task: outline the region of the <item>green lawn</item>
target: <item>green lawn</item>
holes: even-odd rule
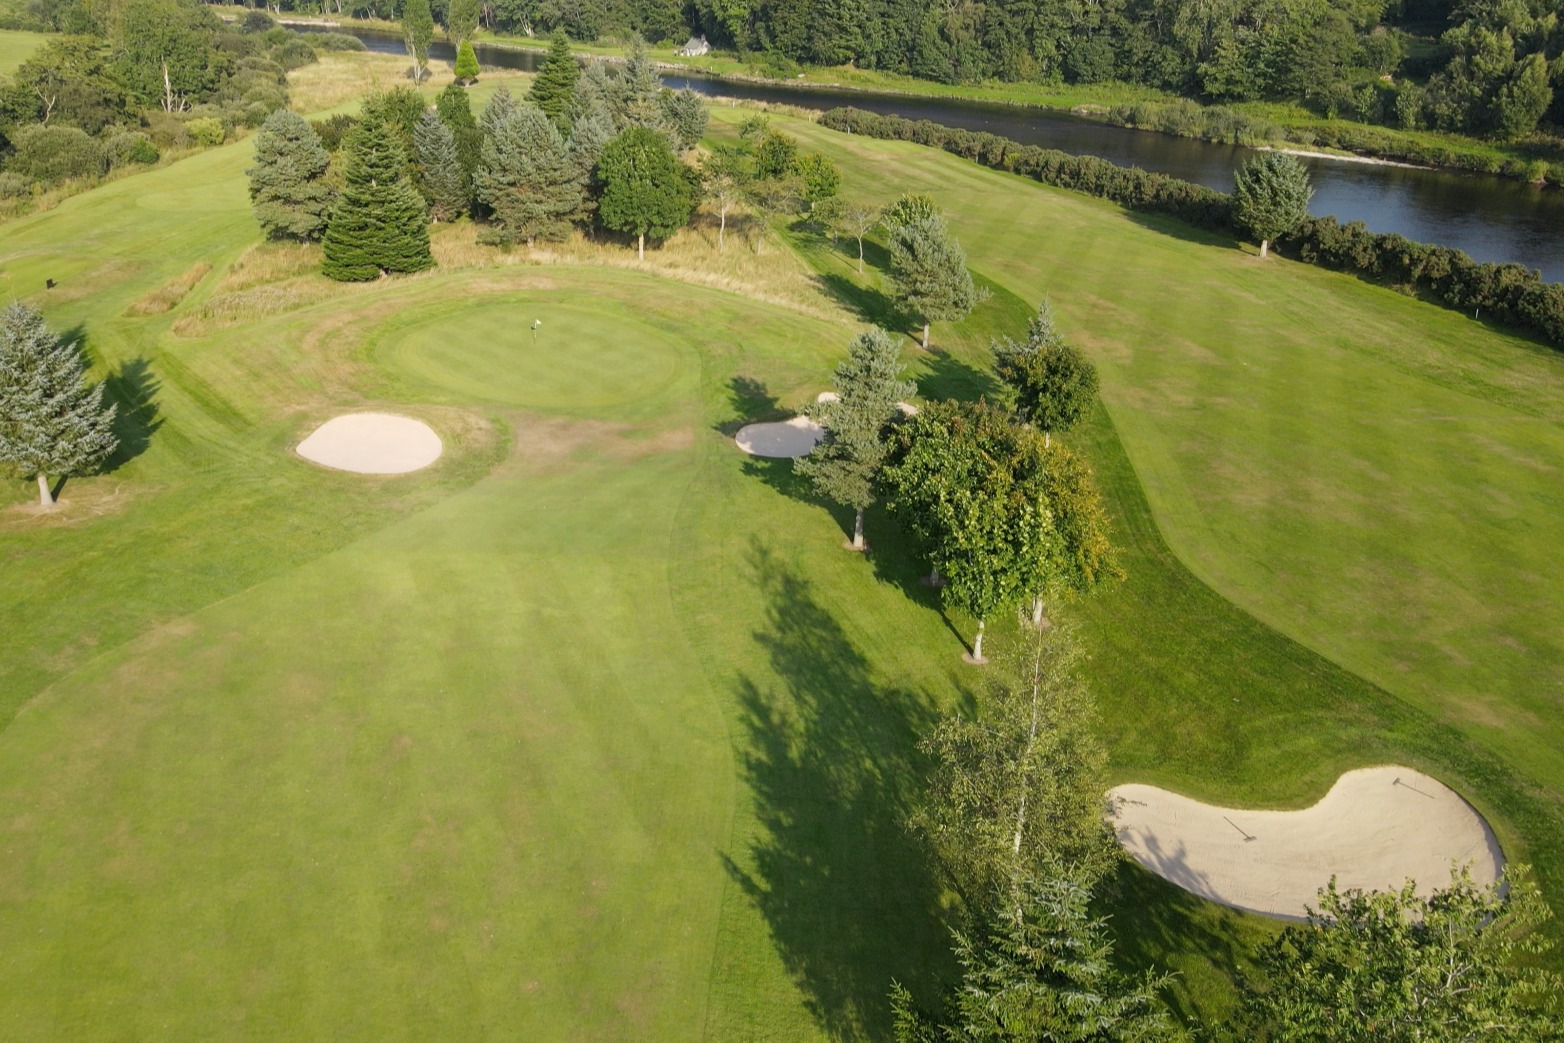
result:
[[[867,560],[839,551],[845,517],[810,500],[784,464],[745,459],[727,437],[741,420],[782,415],[814,397],[857,326],[826,298],[889,322],[882,279],[805,231],[787,236],[826,294],[796,309],[632,270],[512,263],[349,287],[329,287],[282,252],[252,253],[242,142],[107,185],[8,225],[0,259],[7,287],[82,335],[123,410],[121,452],[107,475],[65,484],[63,511],[41,520],[18,481],[0,496],[0,805],[0,933],[6,944],[0,1038],[882,1038],[893,977],[927,997],[951,971],[937,885],[900,823],[923,773],[914,746],[936,712],[968,698],[976,680],[896,530],[871,511]],[[1109,496],[1129,580],[1079,608],[1118,778],[1156,781],[1222,801],[1290,805],[1316,800],[1343,767],[1397,759],[1435,772],[1468,794],[1559,894],[1561,605],[1543,585],[1559,499],[1564,373],[1557,357],[1456,316],[1327,272],[1249,256],[1226,244],[928,151],[786,125],[840,161],[851,193],[932,192],[993,296],[915,365],[925,395],[992,395],[987,338],[1018,329],[1043,294],[1103,368],[1106,408],[1077,436]],[[1127,869],[1110,903],[1125,959],[1179,970],[1170,1000],[1182,1015],[1219,1009],[1243,949],[1272,929]],[[318,421],[345,410],[390,407],[427,419],[448,445],[435,468],[399,479],[354,477],[305,465],[288,451]],[[203,261],[214,269],[167,315],[128,319],[127,306]],[[743,113],[716,109],[718,137]]]
[[[36,50],[42,45],[46,38],[43,34],[12,30],[0,30],[0,75],[10,76]]]

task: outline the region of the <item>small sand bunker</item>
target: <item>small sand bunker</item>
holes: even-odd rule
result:
[[[741,450],[752,455],[775,458],[792,458],[807,455],[824,437],[824,430],[818,424],[804,416],[797,416],[785,421],[746,425],[736,434],[735,441]]]
[[[298,445],[296,451],[301,457],[333,469],[366,474],[402,474],[429,466],[441,455],[443,448],[440,438],[427,424],[411,418],[381,413],[358,413],[336,417],[321,425]]]
[[[1193,893],[1228,906],[1283,918],[1302,919],[1306,905],[1317,905],[1317,892],[1335,874],[1340,889],[1393,890],[1411,878],[1423,895],[1448,884],[1452,863],[1470,864],[1473,880],[1485,884],[1497,880],[1505,858],[1488,824],[1462,797],[1434,778],[1406,767],[1382,766],[1346,772],[1317,805],[1298,811],[1249,811],[1207,805],[1154,786],[1134,784],[1117,787],[1109,792],[1118,838],[1130,855],[1147,869]]]
[[[832,391],[823,391],[817,395],[817,402],[822,403],[839,401],[839,395]],[[912,416],[917,415],[918,411],[917,407],[909,403],[899,402],[896,407],[906,416]]]

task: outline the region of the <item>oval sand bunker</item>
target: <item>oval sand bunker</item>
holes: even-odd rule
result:
[[[330,468],[363,474],[403,474],[429,466],[441,455],[443,448],[440,438],[426,423],[406,417],[379,413],[359,413],[336,417],[321,425],[298,445],[296,451],[301,457]]]
[[[735,441],[741,450],[752,455],[775,458],[793,458],[807,455],[824,437],[824,429],[803,415],[785,421],[747,425],[736,434]]]
[[[1473,881],[1484,885],[1497,879],[1505,860],[1488,823],[1460,796],[1434,778],[1405,767],[1383,766],[1345,772],[1317,805],[1299,811],[1255,811],[1210,806],[1154,786],[1135,784],[1119,786],[1109,792],[1117,836],[1127,852],[1148,870],[1193,893],[1228,906],[1279,917],[1301,919],[1334,873],[1340,889],[1393,890],[1414,879],[1422,896],[1449,883],[1452,863],[1470,864]]]

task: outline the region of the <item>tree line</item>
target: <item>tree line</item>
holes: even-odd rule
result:
[[[906,821],[955,900],[951,942],[961,977],[935,1002],[894,985],[890,999],[898,1043],[987,1043],[991,1041],[1267,1041],[1560,1040],[1560,977],[1536,966],[1549,944],[1537,928],[1550,916],[1524,866],[1512,866],[1501,883],[1482,888],[1456,866],[1447,884],[1420,898],[1412,881],[1387,893],[1344,890],[1327,881],[1305,923],[1288,927],[1249,954],[1232,1014],[1206,1024],[1176,1025],[1161,997],[1172,976],[1154,969],[1128,973],[1115,960],[1112,936],[1097,903],[1113,895],[1122,854],[1105,811],[1108,765],[1080,646],[1067,619],[1046,620],[1041,599],[1082,596],[1120,575],[1089,466],[1059,441],[1096,406],[1096,370],[1066,340],[1045,301],[1020,340],[997,338],[990,348],[1004,390],[996,403],[932,402],[910,416],[902,405],[913,393],[895,340],[877,328],[855,337],[826,397],[807,412],[825,428],[824,442],[793,465],[823,497],[858,510],[852,547],[862,550],[862,508],[880,496],[929,561],[946,605],[979,620],[969,662],[983,662],[983,621],[1009,604],[1029,608],[970,709],[944,716],[919,743],[930,767],[923,796]],[[926,211],[933,202],[914,198],[891,213]]]
[[[1272,236],[1282,250],[1303,261],[1345,271],[1404,290],[1480,318],[1485,317],[1524,330],[1557,347],[1564,347],[1564,284],[1545,282],[1537,271],[1512,263],[1477,262],[1456,248],[1413,242],[1398,234],[1369,232],[1360,221],[1343,225],[1333,217],[1304,217]],[[914,141],[996,168],[1110,200],[1131,209],[1164,214],[1228,235],[1242,230],[1230,195],[1169,176],[1116,165],[1103,159],[1025,145],[994,134],[947,127],[930,121],[880,115],[852,108],[838,108],[825,113],[819,122],[832,129],[892,140]]]
[[[19,199],[75,178],[89,181],[123,166],[157,163],[163,150],[217,145],[241,128],[257,126],[288,103],[287,72],[318,60],[315,46],[360,46],[357,41],[310,40],[278,25],[263,12],[251,11],[234,27],[222,21],[209,8],[192,0],[130,0],[111,6],[74,0],[49,8],[51,18],[67,34],[50,38],[0,85],[0,199]]]

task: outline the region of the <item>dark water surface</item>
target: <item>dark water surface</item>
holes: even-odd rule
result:
[[[1397,232],[1413,240],[1461,248],[1479,261],[1513,261],[1541,271],[1546,279],[1564,281],[1564,190],[1539,188],[1504,178],[1305,157],[1316,190],[1310,211],[1345,221],[1360,220],[1376,232]],[[1229,191],[1234,169],[1253,150],[1109,125],[1064,114],[974,102],[720,80],[683,72],[663,75],[664,84],[705,94],[788,103],[821,109],[850,104],[871,111],[994,133],[1023,143],[1096,156]],[[481,45],[474,47],[481,64],[535,72],[542,52]],[[404,55],[403,40],[392,34],[353,30],[370,50]],[[432,60],[454,61],[454,48],[442,41],[431,45]]]

